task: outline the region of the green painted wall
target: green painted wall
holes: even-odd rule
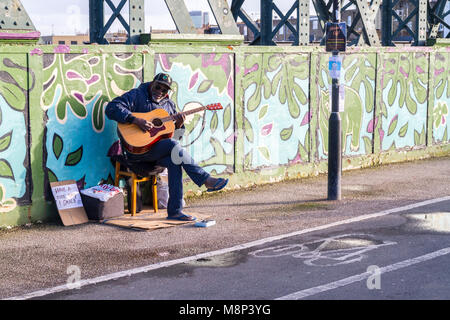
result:
[[[146,81],[150,81],[156,72],[168,72],[174,80],[174,90],[171,96],[181,111],[220,101],[225,109],[218,111],[207,111],[189,116],[186,122],[186,133],[181,142],[201,166],[210,173],[231,177],[230,188],[239,188],[254,184],[308,176],[327,171],[328,119],[330,111],[328,60],[330,55],[321,47],[255,47],[199,44],[191,45],[174,43],[131,46],[52,46],[0,45],[0,228],[56,219],[57,215],[49,187],[49,182],[73,179],[87,188],[102,182],[112,183],[114,169],[106,155],[109,148],[117,138],[116,124],[105,117],[104,108],[108,101]],[[344,110],[341,114],[342,124],[344,169],[359,168],[387,162],[402,161],[449,154],[450,47],[411,48],[351,48],[344,54],[341,77],[344,93]],[[185,191],[186,196],[198,194],[200,190],[187,179]]]

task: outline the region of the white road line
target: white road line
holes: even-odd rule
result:
[[[386,210],[376,213],[364,215],[353,218],[324,225],[266,238],[238,245],[228,248],[221,249],[192,256],[163,262],[158,263],[142,267],[127,270],[89,279],[81,280],[77,284],[79,288],[84,286],[113,280],[161,268],[205,258],[245,249],[275,241],[316,231],[318,231],[345,224],[353,223],[375,218],[416,208],[444,201],[450,200],[450,196],[436,198],[396,208]],[[55,293],[71,290],[67,284],[62,285],[37,291],[22,295],[5,299],[6,300],[22,300],[39,297]]]
[[[301,299],[324,292],[332,290],[341,287],[345,286],[364,280],[370,276],[374,276],[372,272],[366,272],[352,276],[333,282],[323,285],[303,290],[284,296],[280,297],[274,300],[297,300]],[[450,247],[448,247],[443,249],[427,254],[414,258],[405,260],[394,264],[383,267],[379,269],[380,274],[398,270],[404,268],[442,256],[450,253]]]

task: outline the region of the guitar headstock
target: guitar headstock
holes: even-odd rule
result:
[[[224,108],[222,107],[221,103],[213,103],[215,104],[210,104],[206,106],[206,109],[209,110],[220,110]]]

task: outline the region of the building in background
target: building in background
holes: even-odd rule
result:
[[[59,35],[41,36],[39,43],[46,44],[72,45],[82,45],[88,43],[89,43],[89,35],[87,34],[78,34],[76,35]]]
[[[202,11],[190,11],[189,14],[191,17],[194,24],[194,27],[197,29],[202,28],[203,24]]]
[[[42,36],[39,43],[49,45],[53,44],[62,45],[78,45],[89,44],[90,42],[89,34],[78,34],[76,35],[58,35]],[[107,33],[104,38],[111,44],[122,44],[126,43],[128,36],[127,32],[124,30],[120,30],[116,32]]]
[[[203,20],[202,18],[203,27],[205,27],[209,26],[209,13],[207,12],[203,12]]]

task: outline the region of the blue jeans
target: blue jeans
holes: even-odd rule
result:
[[[127,154],[129,160],[139,162],[147,161],[148,162],[156,162],[156,165],[168,168],[168,171],[169,198],[167,208],[168,216],[174,216],[182,213],[183,191],[182,168],[198,187],[202,186],[210,175],[204,170],[196,164],[187,151],[183,149],[177,140],[171,139],[163,139],[154,144],[149,152],[141,155],[137,155]]]

